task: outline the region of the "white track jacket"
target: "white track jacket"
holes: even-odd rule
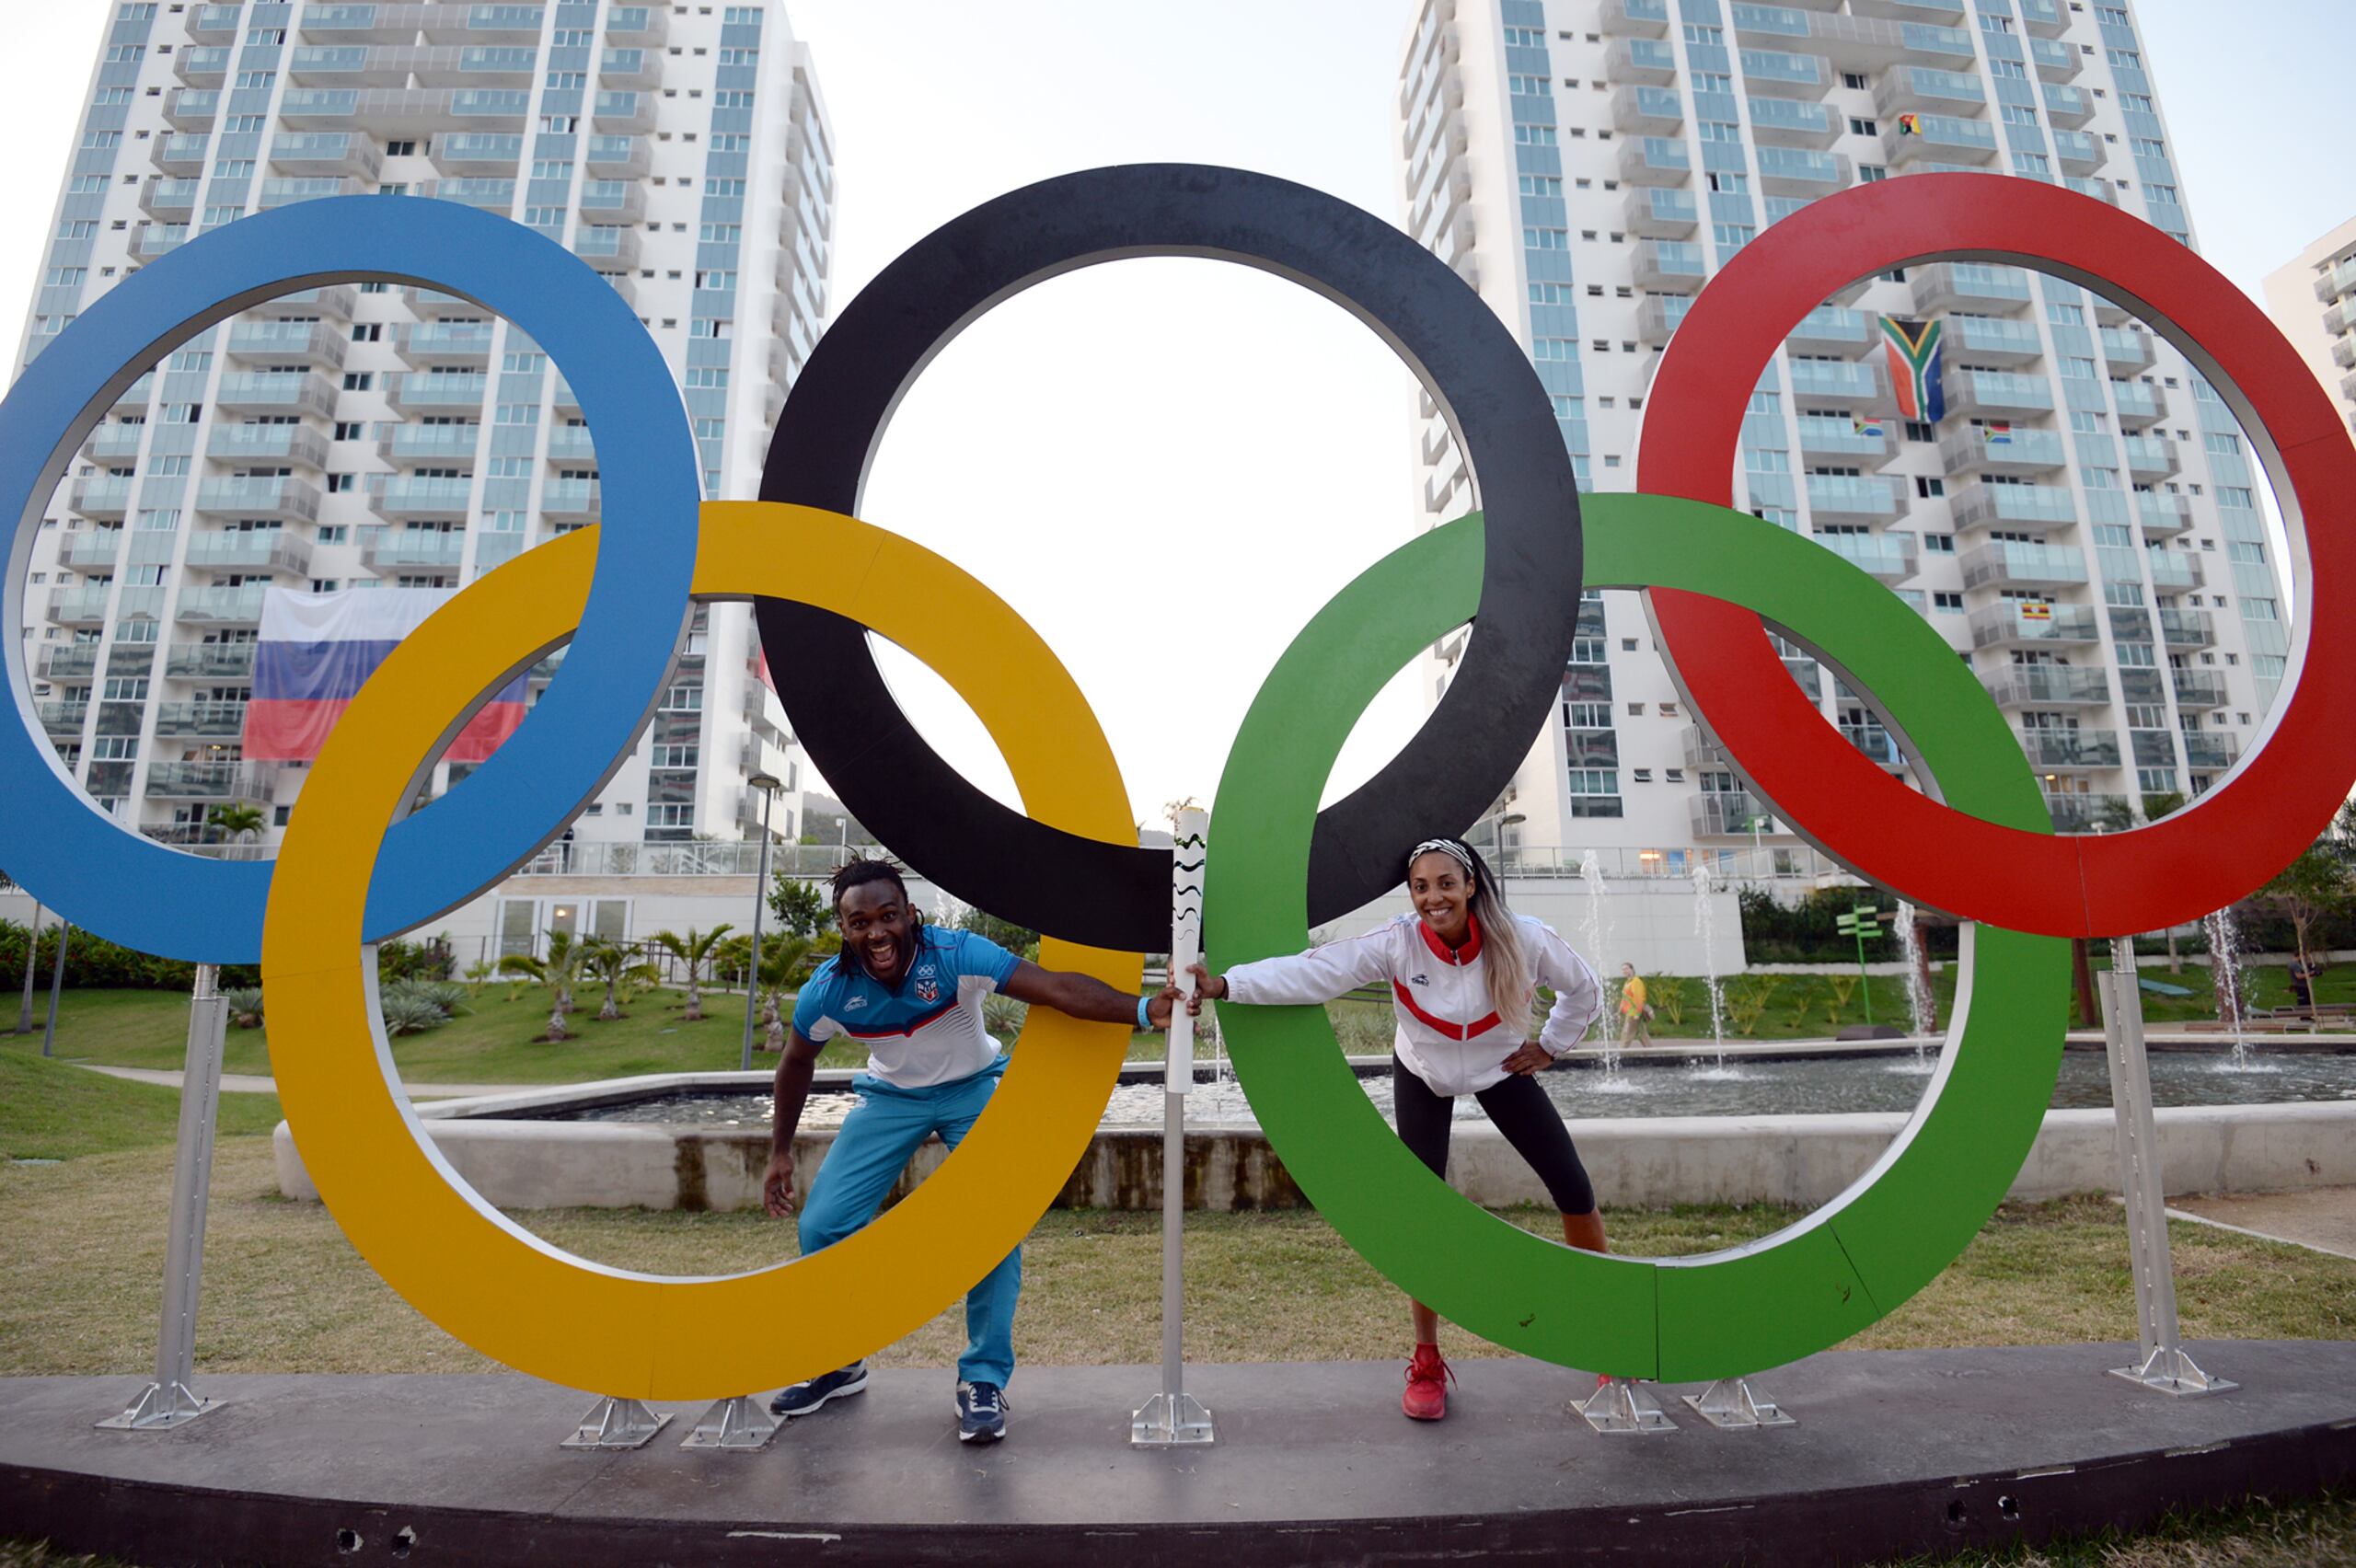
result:
[[[1523,1043],[1502,1028],[1489,997],[1478,924],[1461,950],[1449,951],[1416,915],[1407,914],[1361,936],[1322,945],[1301,953],[1243,963],[1225,972],[1229,1000],[1250,1004],[1321,1004],[1363,986],[1389,984],[1396,1019],[1395,1049],[1401,1060],[1436,1093],[1449,1096],[1476,1092],[1504,1080],[1503,1061]],[[1594,972],[1551,927],[1530,917],[1514,917],[1535,980],[1553,989],[1555,999],[1539,1043],[1556,1057],[1573,1049],[1603,1009],[1602,990]]]

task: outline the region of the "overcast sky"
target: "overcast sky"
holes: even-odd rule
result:
[[[1217,262],[1130,261],[1057,280],[998,308],[930,367],[896,416],[866,496],[868,519],[916,537],[972,571],[1034,624],[1075,674],[1111,736],[1141,821],[1181,795],[1210,796],[1243,709],[1284,644],[1335,589],[1404,537],[1413,524],[1408,376],[1372,336],[1334,307],[1281,281]],[[830,306],[839,307],[902,248],[958,212],[1010,188],[1075,168],[1122,161],[1174,160],[1243,165],[1317,186],[1393,221],[1391,100],[1407,0],[790,0],[793,29],[813,48],[836,132],[839,205]],[[2193,218],[2211,260],[2254,296],[2263,275],[2356,210],[2346,94],[2344,0],[2246,0],[2229,10],[2198,0],[2142,0],[2138,10]],[[98,0],[15,0],[0,26],[0,109],[23,218],[0,238],[0,317],[20,330],[99,36],[113,6]],[[933,676],[899,659],[888,666],[922,727],[985,788],[1011,798],[993,748]],[[1328,792],[1354,786],[1398,747],[1422,716],[1411,681],[1399,680],[1362,724]]]

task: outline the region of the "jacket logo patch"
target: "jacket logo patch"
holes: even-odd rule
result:
[[[868,998],[863,996],[852,996],[845,1000],[843,1005],[846,1011],[859,1010],[868,1007]]]
[[[920,1001],[930,1004],[938,1000],[941,994],[941,986],[935,979],[924,978],[916,982],[915,992]]]
[[[1427,975],[1420,973],[1410,976],[1410,983],[1416,986],[1427,986],[1429,983]]]

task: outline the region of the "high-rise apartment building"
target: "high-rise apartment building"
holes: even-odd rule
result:
[[[2154,243],[2194,241],[2131,6],[2073,0],[1820,0],[1782,6],[1704,0],[1418,0],[1406,30],[1398,85],[1400,197],[1405,226],[1469,281],[1528,344],[1584,487],[1632,490],[1640,421],[1662,351],[1704,280],[1763,227],[1849,184],[1946,170],[1992,172],[2062,184],[2154,224]],[[2154,795],[2200,792],[2233,765],[2273,698],[2287,652],[2284,602],[2264,536],[2253,459],[2229,410],[2188,363],[2109,302],[2061,281],[2006,267],[1946,262],[1862,281],[1812,312],[1752,393],[1742,440],[1737,503],[1859,564],[1921,611],[1977,673],[2018,734],[2064,832],[2117,823]],[[1530,859],[1597,846],[1651,870],[1796,842],[1740,785],[1711,735],[1682,710],[1638,603],[1616,593],[1589,596],[1558,711],[1483,831]],[[1882,318],[1944,323],[1946,418],[1900,420],[1882,355]],[[1854,744],[1897,771],[1896,742],[1831,673],[1786,644],[1792,674]],[[1435,524],[1472,505],[1463,460],[1427,403],[1418,431],[1424,521]],[[1427,664],[1436,693],[1461,644],[1448,640]]]
[[[2350,219],[2311,245],[2294,260],[2267,276],[2263,286],[2268,311],[2277,327],[2309,363],[2319,381],[2336,400],[2352,430],[2356,430],[2356,218]]]
[[[19,363],[29,363],[82,310],[141,265],[215,227],[284,204],[347,193],[461,202],[538,229],[606,276],[646,324],[681,385],[709,495],[753,496],[771,425],[821,327],[834,205],[830,131],[809,58],[777,0],[715,6],[579,0],[437,4],[256,0],[244,4],[118,4],[95,73]],[[302,785],[301,767],[245,760],[240,746],[262,598],[271,586],[328,592],[462,585],[543,540],[600,519],[597,443],[563,378],[523,333],[469,301],[423,288],[358,282],[288,294],[183,343],[129,390],[92,434],[51,503],[31,564],[26,658],[42,722],[68,769],[128,826],[171,844],[203,842],[215,807],[258,807],[273,840]],[[760,816],[748,777],[765,770],[795,790],[804,769],[759,669],[749,605],[699,608],[667,692],[637,750],[572,830],[583,842],[739,838]],[[798,832],[799,799],[776,802],[776,830]]]

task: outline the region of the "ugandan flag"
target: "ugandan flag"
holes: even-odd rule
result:
[[[1943,380],[1943,352],[1941,323],[1906,320],[1884,316],[1879,318],[1892,386],[1901,418],[1934,423],[1946,417]]]

